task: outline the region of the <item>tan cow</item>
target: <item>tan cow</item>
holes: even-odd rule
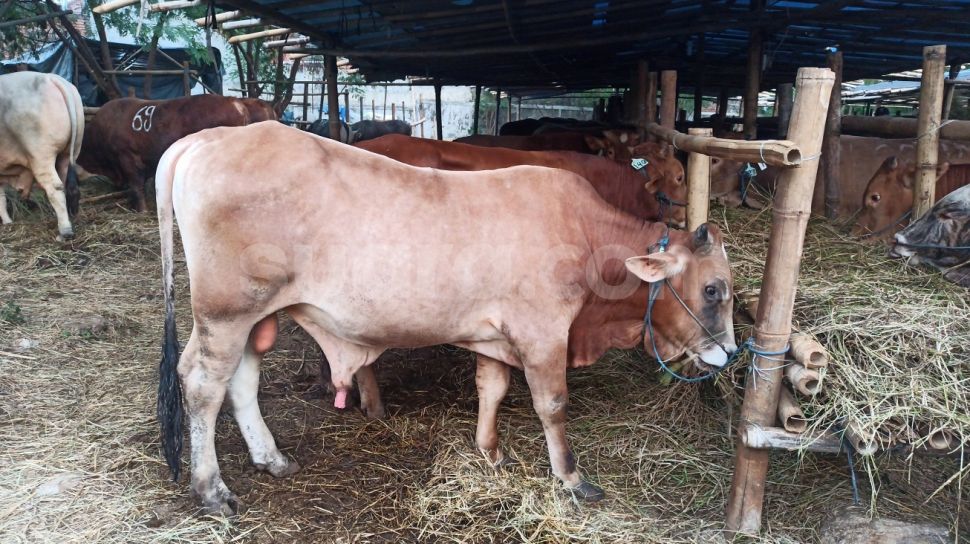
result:
[[[567,367],[590,365],[611,348],[631,348],[646,342],[651,353],[668,360],[692,348],[707,365],[724,366],[736,348],[732,320],[732,277],[720,232],[704,224],[692,234],[634,218],[605,203],[585,180],[573,173],[543,167],[519,166],[492,171],[454,172],[415,167],[275,123],[260,123],[246,127],[209,129],[177,141],[162,157],[156,178],[166,312],[163,356],[160,368],[159,413],[167,462],[178,477],[183,393],[191,437],[191,489],[208,512],[230,514],[239,504],[221,478],[214,445],[217,414],[227,393],[255,466],[277,476],[289,475],[300,467],[280,452],[256,405],[260,360],[250,334],[255,325],[279,310],[285,311],[317,341],[330,361],[338,407],[345,402],[354,372],[371,363],[388,347],[414,347],[450,343],[478,353],[479,422],[475,441],[496,467],[505,461],[497,430],[497,412],[509,384],[511,366],[524,370],[545,433],[553,473],[581,498],[599,499],[603,491],[582,479],[566,439]],[[194,329],[180,359],[175,331],[173,219],[178,219],[191,288]],[[650,329],[644,330],[648,293],[655,293]]]
[[[74,235],[71,218],[77,211],[79,195],[75,162],[81,148],[84,128],[83,105],[78,91],[71,83],[56,75],[31,72],[17,72],[0,76],[0,221],[5,224],[12,221],[7,211],[4,184],[15,188],[23,198],[27,197],[35,181],[43,188],[56,214],[59,234],[58,239],[71,239]]]

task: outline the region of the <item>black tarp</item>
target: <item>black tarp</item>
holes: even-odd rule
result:
[[[81,63],[75,68],[76,60],[71,49],[61,42],[47,45],[30,54],[0,62],[0,73],[15,71],[18,65],[26,64],[31,71],[57,74],[72,82],[78,88],[85,106],[99,106],[108,100],[99,90]],[[156,56],[154,69],[180,69],[182,62],[189,61],[191,69],[196,71],[203,82],[211,89],[221,94],[223,69],[219,50],[212,48],[216,64],[196,63],[184,48],[161,48]],[[110,42],[108,48],[117,70],[119,66],[126,70],[138,70],[147,68],[148,53],[136,45]],[[182,75],[155,75],[152,79],[151,98],[156,99],[166,99],[184,96]],[[126,76],[118,75],[117,80],[122,96],[128,96],[129,88],[134,89],[135,96],[143,97],[144,76]],[[86,39],[88,47],[100,64],[100,41]],[[175,60],[177,64],[165,57],[162,52]]]

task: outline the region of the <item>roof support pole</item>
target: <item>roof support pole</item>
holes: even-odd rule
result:
[[[496,88],[495,105],[495,119],[494,134],[497,135],[499,134],[500,121],[501,99],[501,90]]]
[[[332,55],[327,55],[325,58],[325,71],[327,90],[328,110],[329,130],[330,138],[336,141],[341,141],[341,126],[339,114],[338,80],[337,57]]]
[[[799,166],[786,169],[781,175],[773,202],[772,225],[754,334],[758,349],[770,352],[783,350],[789,341],[795,292],[805,233],[810,215],[812,195],[819,163],[815,158],[820,152],[828,104],[834,80],[833,72],[824,68],[800,68],[796,80],[796,94],[788,138],[798,145],[806,159]],[[736,534],[757,535],[760,529],[769,456],[769,451],[749,448],[739,439],[736,446],[735,468],[726,512],[725,537],[731,541]],[[777,418],[777,407],[783,383],[783,362],[756,356],[750,363],[759,370],[748,374],[739,424],[739,428],[754,425],[773,427]]]
[[[758,93],[760,92],[760,84],[762,72],[763,37],[760,29],[752,28],[750,31],[747,68],[745,93],[743,103],[743,130],[745,138],[753,140],[757,138]]]
[[[508,105],[507,122],[511,122],[513,119],[513,109],[512,94],[508,92],[507,97],[508,101]]]
[[[661,102],[660,123],[663,128],[674,128],[677,116],[677,72],[674,70],[664,70],[661,74]]]
[[[924,46],[917,135],[917,175],[914,196],[913,221],[917,220],[930,210],[935,202],[935,188],[937,172],[939,132],[941,121],[944,81],[944,70],[946,59],[946,45]]]
[[[646,60],[638,60],[637,65],[633,88],[633,98],[635,105],[635,114],[636,124],[642,140],[646,134],[646,126],[648,122],[648,106],[649,66]]]
[[[652,123],[657,121],[657,101],[658,79],[658,74],[655,72],[649,72],[648,74],[646,90],[646,103],[647,107],[646,116],[646,120],[647,124]]]
[[[443,140],[442,101],[441,95],[442,91],[442,86],[439,82],[434,85],[435,99],[435,110],[436,132],[436,136],[437,140]]]
[[[778,139],[786,139],[789,128],[793,102],[793,83],[785,83],[778,86],[776,96],[776,114],[778,118]]]
[[[475,94],[472,131],[472,135],[477,135],[479,131],[479,120],[481,100],[482,85],[475,85]]]
[[[697,67],[695,71],[694,101],[693,106],[693,123],[698,123],[701,121],[703,112],[703,91],[705,80],[705,70],[703,66],[705,58],[705,34],[701,33],[698,38],[697,53],[696,57]]]
[[[945,86],[943,104],[942,120],[948,120],[951,112],[956,86],[951,84]],[[958,60],[954,59],[951,63],[948,77],[951,82],[956,80],[959,74],[962,63]]]
[[[838,215],[841,197],[840,178],[841,148],[840,144],[841,128],[841,89],[843,62],[843,56],[841,51],[827,53],[827,66],[833,71],[835,78],[831,94],[826,122],[821,161],[822,177],[824,183],[816,185],[816,195],[820,189],[824,192],[824,213],[827,218],[834,219]],[[813,205],[813,210],[818,208]]]

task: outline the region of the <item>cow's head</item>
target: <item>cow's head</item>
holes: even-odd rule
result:
[[[867,184],[857,221],[852,230],[852,234],[856,236],[868,235],[877,237],[892,236],[905,222],[906,215],[913,207],[913,192],[916,176],[916,164],[901,164],[897,157],[891,156],[884,160]],[[948,163],[944,163],[938,167],[937,178],[945,174],[948,168]]]
[[[586,135],[584,136],[587,147],[595,153],[618,162],[625,163],[629,161],[631,148],[640,143],[640,136],[634,131],[616,129],[602,130],[602,136]]]
[[[651,315],[653,339],[649,330],[644,335],[644,351],[654,357],[654,342],[658,356],[666,360],[680,356],[689,350],[698,354],[701,361],[708,365],[723,367],[737,347],[733,327],[733,280],[721,234],[714,225],[705,224],[689,234],[690,240],[685,244],[673,244],[664,252],[657,251],[645,256],[632,257],[626,260],[626,268],[646,282],[659,282],[667,280],[667,285],[660,290]]]
[[[740,162],[716,157],[711,157],[710,180],[710,194],[713,196],[722,196],[740,190],[740,173],[745,164]]]
[[[961,188],[947,195],[936,203],[931,211],[895,235],[894,243],[889,252],[889,257],[900,258],[908,258],[911,264],[924,263],[945,271],[945,278],[970,288],[970,266],[966,266],[970,261],[970,251],[952,248],[970,247],[970,185]]]
[[[636,170],[645,178],[644,187],[646,191],[644,198],[656,198],[662,193],[669,201],[661,204],[665,207],[665,221],[672,226],[683,228],[686,224],[686,210],[687,186],[685,180],[685,171],[682,163],[676,157],[671,146],[654,142],[646,142],[631,148],[631,160],[626,164],[631,165],[638,159],[646,160],[646,165]]]

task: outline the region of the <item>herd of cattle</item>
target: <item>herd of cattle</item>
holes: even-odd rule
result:
[[[592,364],[609,349],[641,347],[656,359],[669,360],[692,352],[700,363],[721,368],[736,349],[732,319],[733,281],[722,236],[712,224],[684,232],[686,185],[683,165],[670,146],[641,140],[636,131],[561,120],[518,122],[499,136],[470,136],[451,143],[410,137],[399,127],[373,124],[350,146],[276,123],[274,111],[261,101],[206,95],[163,101],[124,99],[107,102],[86,125],[79,96],[69,82],[52,75],[19,73],[0,77],[0,184],[10,184],[25,196],[35,179],[53,204],[61,239],[73,236],[71,217],[78,210],[78,178],[99,174],[130,190],[132,208],[146,210],[145,183],[154,177],[161,243],[166,316],[158,407],[166,458],[176,477],[180,466],[182,408],[187,410],[191,443],[191,489],[210,513],[235,513],[239,502],[220,477],[214,442],[216,418],[227,393],[256,467],[282,477],[300,468],[278,450],[256,402],[260,360],[276,341],[278,312],[285,311],[314,338],[328,358],[337,408],[343,408],[356,376],[364,412],[379,418],[384,412],[371,364],[386,348],[452,344],[476,352],[479,410],[476,444],[496,468],[510,461],[500,444],[496,417],[514,367],[524,370],[546,438],[553,471],[575,495],[595,501],[604,494],[581,477],[566,438],[566,368]],[[970,277],[941,245],[970,246],[970,188],[947,195],[927,216],[896,235],[893,254],[945,267],[953,280],[970,284]],[[912,203],[911,157],[901,154],[870,171],[858,228],[875,236],[889,236],[906,222],[895,211]],[[178,221],[191,288],[194,328],[181,356],[176,336],[173,229]],[[715,196],[729,202],[754,204],[746,188],[752,180],[747,165],[716,159],[712,186]],[[752,181],[771,185],[767,171]]]

